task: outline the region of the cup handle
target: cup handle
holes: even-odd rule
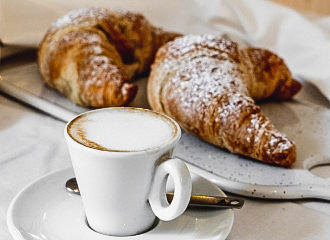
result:
[[[192,186],[190,174],[188,169],[184,162],[178,159],[173,158],[166,161],[162,163],[157,167],[155,172],[154,179],[149,197],[149,202],[154,213],[158,218],[164,221],[169,221],[175,219],[183,213],[187,207],[190,199]],[[167,178],[169,175],[173,178],[175,190],[173,199],[170,205],[168,202],[166,196],[166,186]]]

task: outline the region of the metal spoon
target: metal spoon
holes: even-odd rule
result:
[[[243,207],[244,201],[243,199],[226,197],[213,196],[199,195],[192,195],[188,206],[198,207],[217,208],[230,209],[234,208],[239,209]],[[80,193],[76,179],[77,178],[70,178],[66,183],[66,189],[68,192],[80,195]],[[166,193],[167,199],[169,203],[172,201],[174,194],[172,193]]]

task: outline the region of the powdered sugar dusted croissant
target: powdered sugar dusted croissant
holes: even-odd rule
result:
[[[61,92],[71,100],[81,105],[95,107],[118,106],[126,104],[134,98],[137,88],[134,84],[130,83],[131,78],[136,75],[145,73],[150,67],[157,49],[166,42],[175,38],[178,34],[166,32],[152,26],[142,15],[125,12],[114,12],[103,8],[76,9],[56,21],[47,32],[39,47],[38,60],[41,74],[47,83]]]
[[[199,137],[204,140],[235,153],[241,154],[264,162],[278,164],[289,168],[296,158],[296,151],[295,144],[279,131],[261,111],[254,101],[267,98],[280,99],[288,99],[298,92],[301,87],[300,83],[294,80],[283,60],[268,50],[253,48],[239,50],[236,43],[228,39],[209,35],[199,36],[189,35],[177,39],[164,45],[158,52],[150,74],[148,85],[148,102],[154,110],[167,114],[172,117],[187,131]]]

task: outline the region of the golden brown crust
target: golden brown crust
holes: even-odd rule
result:
[[[298,90],[292,91],[291,84],[300,84],[293,80],[289,71],[282,60],[267,50],[255,49],[239,50],[237,44],[227,39],[207,35],[203,36],[195,36],[191,35],[176,39],[160,48],[156,56],[148,82],[148,102],[154,110],[170,115],[187,131],[209,142],[233,152],[257,159],[264,162],[277,164],[288,167],[296,160],[295,144],[283,134],[279,132],[267,117],[263,115],[253,99],[259,100],[269,98],[285,99],[294,95]]]
[[[256,82],[257,88],[249,88],[250,96],[255,100],[260,100],[264,99],[269,98],[276,100],[286,100],[292,98],[301,88],[301,84],[297,81],[292,78],[290,71],[283,60],[279,57],[268,50],[264,49],[248,47],[240,51],[244,65],[251,69],[248,70],[254,78],[251,82]]]
[[[152,26],[142,15],[125,12],[115,12],[102,8],[90,8],[88,9],[80,9],[72,11],[55,22],[48,31],[39,46],[38,61],[41,74],[47,83],[61,92],[74,102],[84,106],[101,107],[125,105],[133,99],[138,87],[130,82],[133,76],[147,72],[158,48],[160,42],[165,43],[164,38],[166,41],[173,40],[178,34],[165,32]]]

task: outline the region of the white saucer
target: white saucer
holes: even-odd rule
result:
[[[86,224],[80,196],[68,193],[65,189],[65,183],[67,179],[74,177],[74,173],[71,169],[67,169],[46,175],[34,182],[21,191],[13,200],[8,210],[7,221],[8,227],[14,239],[19,240],[33,240],[37,239],[48,240],[52,239],[61,240],[105,240],[118,239],[119,237],[108,236],[97,233],[90,229]],[[171,240],[178,239],[182,240],[203,239],[207,240],[212,239],[216,240],[226,239],[231,230],[234,218],[233,210],[199,209],[188,209],[183,215],[173,221],[167,222],[160,221],[152,230],[142,234],[124,238],[127,239],[149,239],[156,240],[165,238]],[[192,173],[193,189],[193,194],[206,194],[222,196],[226,196],[219,188],[205,179],[197,175]]]

